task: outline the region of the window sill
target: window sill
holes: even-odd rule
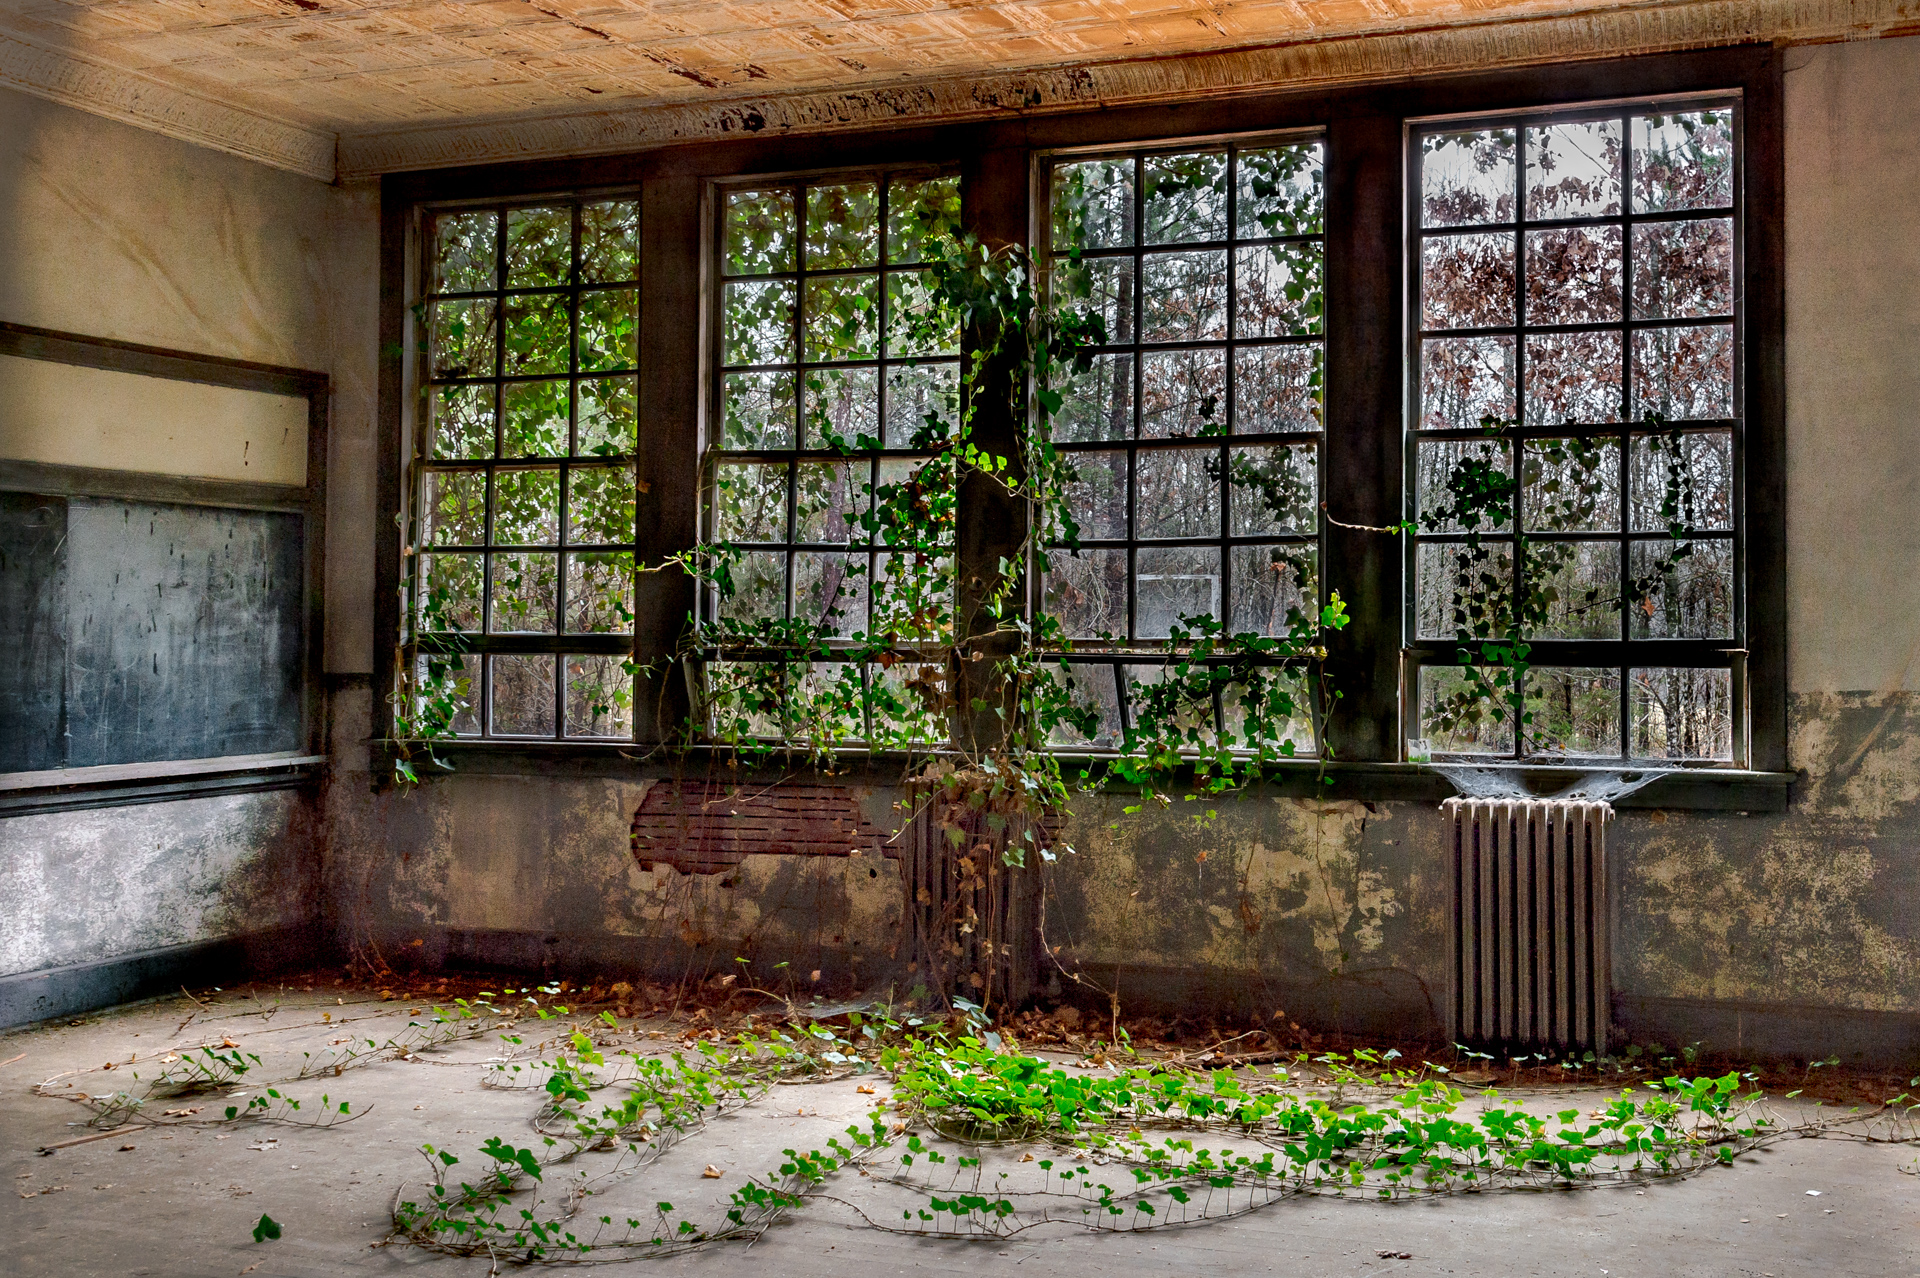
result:
[[[0,774],[0,817],[149,803],[219,794],[293,788],[315,779],[328,759],[325,755],[278,752],[266,754]]]
[[[814,780],[828,776],[848,784],[898,785],[909,766],[922,765],[937,753],[848,753],[829,774],[800,758],[783,765],[777,758],[732,770],[725,767],[723,750],[699,747],[682,757],[644,757],[643,748],[629,743],[475,740],[440,743],[435,752],[451,766],[444,772],[414,763],[423,780],[442,775],[644,779],[711,767],[745,781]],[[1321,797],[1345,801],[1438,803],[1458,794],[1453,784],[1424,764],[1302,760],[1272,764],[1256,791],[1268,797]],[[1714,767],[1678,768],[1613,803],[1620,810],[1694,810],[1748,814],[1786,811],[1796,774]],[[1596,768],[1559,765],[1482,765],[1515,780],[1530,793],[1546,797],[1566,788]],[[1110,753],[1060,752],[1056,756],[1071,775],[1084,769],[1099,777],[1114,757]],[[378,775],[391,775],[393,747],[374,742],[371,759]]]

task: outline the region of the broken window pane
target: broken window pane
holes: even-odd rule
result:
[[[1286,637],[1295,622],[1295,613],[1310,623],[1318,611],[1317,549],[1309,543],[1262,546],[1236,546],[1231,549],[1232,595],[1228,629],[1234,633],[1253,633],[1268,637]]]
[[[626,658],[604,655],[573,655],[560,658],[566,672],[565,736],[572,738],[584,737],[630,739],[633,735],[633,677],[627,670]]]
[[[1620,516],[1619,440],[1613,437],[1593,438],[1551,438],[1526,440],[1522,452],[1522,501],[1524,524],[1529,531],[1556,532],[1618,531]]]
[[[637,448],[637,380],[630,377],[583,379],[578,385],[577,456],[617,456],[633,454]]]
[[[1422,427],[1426,429],[1457,429],[1478,427],[1485,417],[1511,421],[1517,414],[1515,395],[1515,340],[1510,335],[1460,338],[1426,338],[1422,343]]]
[[[1141,439],[1191,438],[1224,430],[1226,411],[1226,379],[1225,350],[1217,348],[1146,352],[1141,357]]]
[[[724,375],[723,423],[721,445],[725,449],[759,450],[795,447],[795,424],[794,373],[781,371],[775,372],[730,373]]]
[[[1633,541],[1630,560],[1633,592],[1628,601],[1632,638],[1725,639],[1732,637],[1733,599],[1733,561],[1731,540],[1702,539],[1680,542],[1656,539]]]
[[[1232,509],[1232,535],[1239,536],[1286,534],[1312,535],[1318,528],[1319,494],[1316,445],[1310,444],[1232,448],[1228,463],[1229,499]]]
[[[807,361],[871,359],[877,355],[878,316],[878,276],[856,275],[809,279],[806,292],[805,353]]]
[[[1237,299],[1235,321],[1235,335],[1244,338],[1301,335],[1321,332],[1324,311],[1323,250],[1318,243],[1284,243],[1237,249],[1235,257]]]
[[[490,299],[435,302],[431,308],[430,346],[432,375],[437,378],[492,377],[495,372],[495,329],[496,303]]]
[[[479,546],[485,544],[486,488],[486,473],[481,470],[431,471],[426,474],[422,518],[422,536],[425,544],[436,546]]]
[[[556,469],[500,469],[495,472],[493,537],[494,545],[553,545],[559,542],[559,510],[560,476]]]
[[[811,369],[804,374],[803,383],[805,417],[804,448],[852,447],[880,440],[880,418],[879,371],[873,367]]]
[[[1607,322],[1620,319],[1623,269],[1621,232],[1618,227],[1571,227],[1529,233],[1526,238],[1527,324],[1564,325]]]
[[[506,229],[507,265],[506,287],[510,289],[554,287],[570,283],[572,237],[570,208],[518,208],[508,212]]]
[[[1567,757],[1619,757],[1622,753],[1620,674],[1616,668],[1552,668],[1535,666],[1526,674],[1526,710],[1533,717],[1526,727],[1530,754]]]
[[[1135,536],[1139,538],[1218,537],[1220,532],[1220,465],[1218,453],[1212,449],[1143,449],[1137,454],[1135,477]]]
[[[1631,501],[1633,531],[1666,531],[1675,526],[1688,531],[1729,531],[1733,525],[1733,439],[1730,430],[1634,436]]]
[[[566,630],[570,633],[632,633],[634,619],[635,561],[631,551],[575,552],[567,555],[567,607]]]
[[[475,459],[492,457],[495,450],[494,425],[494,386],[443,386],[433,389],[433,457],[446,459]]]
[[[1620,334],[1611,330],[1586,332],[1529,334],[1526,339],[1526,422],[1533,427],[1619,422],[1622,414],[1622,363]]]
[[[1221,617],[1221,551],[1217,546],[1188,547],[1141,547],[1136,553],[1136,637],[1147,640],[1167,638],[1173,625],[1182,619],[1199,616]]]
[[[1227,155],[1219,152],[1148,156],[1144,161],[1145,244],[1163,244],[1227,239]]]
[[[1078,477],[1067,488],[1065,504],[1079,525],[1079,537],[1092,540],[1109,539],[1124,540],[1127,536],[1127,453],[1120,451],[1075,452],[1070,458]]]
[[[1629,675],[1629,709],[1632,725],[1631,753],[1636,758],[1682,760],[1731,760],[1732,754],[1733,705],[1731,671],[1724,669],[1634,669]]]
[[[1632,143],[1634,155],[1633,198],[1634,212],[1668,212],[1732,206],[1733,122],[1731,109],[1634,116],[1632,123]]]
[[[1072,553],[1062,550],[1049,551],[1042,586],[1042,609],[1057,619],[1068,638],[1089,639],[1109,636],[1124,639],[1127,633],[1127,552],[1123,549],[1090,549]]]
[[[1633,419],[1645,420],[1650,413],[1668,421],[1725,419],[1734,416],[1734,342],[1731,324],[1638,329],[1633,335]]]
[[[638,204],[630,200],[584,204],[581,209],[581,243],[580,247],[581,279],[583,283],[621,282],[636,279],[638,272]]]
[[[419,556],[418,600],[418,627],[425,632],[478,632],[481,628],[483,558],[476,554],[424,554]]]
[[[874,182],[808,186],[806,196],[806,264],[811,271],[876,265],[878,258],[879,224],[879,192]]]
[[[632,289],[606,289],[583,293],[580,298],[578,368],[586,372],[613,371],[636,367],[639,320],[639,293]]]
[[[1133,357],[1123,354],[1094,356],[1087,371],[1076,375],[1065,385],[1057,388],[1063,397],[1063,407],[1053,418],[1053,439],[1062,442],[1093,442],[1129,439],[1133,433]]]
[[[1320,234],[1323,230],[1324,186],[1322,168],[1322,147],[1317,143],[1245,150],[1237,155],[1237,234],[1241,239],[1269,236]]]
[[[1429,236],[1423,243],[1421,289],[1423,327],[1430,329],[1510,327],[1515,323],[1515,237],[1510,233]]]
[[[1235,352],[1233,430],[1237,434],[1317,430],[1321,428],[1324,379],[1324,349],[1318,343],[1242,347]]]
[[[793,327],[794,285],[791,280],[730,282],[724,286],[723,321],[723,356],[725,363],[733,366],[792,362],[794,357],[794,331]]]
[[[1506,128],[1460,133],[1427,135],[1421,138],[1421,206],[1423,227],[1446,227],[1514,221],[1516,130]]]
[[[766,191],[730,192],[725,196],[724,228],[726,273],[733,275],[756,275],[790,271],[795,267],[794,245],[798,241],[794,192],[790,189]]]
[[[1123,247],[1134,243],[1133,159],[1092,160],[1060,165],[1053,171],[1052,240],[1055,249]]]
[[[440,293],[462,293],[487,291],[496,287],[498,215],[490,211],[443,215],[435,220],[433,290]]]
[[[506,384],[502,392],[505,415],[502,432],[502,455],[507,458],[564,456],[568,450],[568,381],[555,380]]]
[[[568,540],[576,544],[632,543],[636,535],[636,485],[634,469],[630,466],[576,466],[568,471]]]
[[[569,370],[570,324],[568,301],[564,296],[542,295],[508,298],[505,304],[504,371],[508,376],[565,373]]]
[[[488,629],[490,633],[550,633],[555,630],[558,556],[550,553],[498,553],[488,557],[491,576],[491,617]]]
[[[490,656],[488,663],[491,670],[491,730],[494,735],[532,736],[553,736],[555,729],[555,691],[554,670],[556,659],[550,655],[502,655]]]
[[[787,463],[731,462],[719,465],[714,486],[714,538],[723,542],[781,542],[786,540],[787,518]]]
[[[1504,755],[1513,754],[1513,712],[1502,687],[1493,687],[1491,694],[1485,690],[1505,672],[1481,670],[1485,684],[1476,684],[1464,667],[1426,666],[1419,671],[1419,735],[1428,739],[1435,754]]]
[[[1535,541],[1527,548],[1527,590],[1532,601],[1532,637],[1544,639],[1620,639],[1620,543],[1612,541]]]
[[[1153,343],[1216,340],[1225,337],[1227,290],[1227,253],[1217,251],[1154,253],[1143,256],[1141,271],[1142,311],[1142,340]]]
[[[1528,128],[1526,132],[1526,215],[1529,222],[1620,214],[1622,198],[1622,127],[1619,118]]]
[[[1417,636],[1422,639],[1469,640],[1504,638],[1512,620],[1512,547],[1510,543],[1488,541],[1476,549],[1461,543],[1422,543],[1416,550],[1417,593],[1416,608]]]

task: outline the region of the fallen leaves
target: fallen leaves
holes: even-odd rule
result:
[[[875,1087],[863,1084],[858,1086],[856,1090],[858,1093],[871,1095],[876,1093]]]
[[[133,1144],[125,1144],[119,1147],[120,1152],[128,1152],[136,1150],[137,1146]]]
[[[279,1143],[274,1137],[248,1145],[248,1149],[252,1151],[265,1152],[272,1152],[278,1149]]]
[[[716,1166],[712,1164],[707,1164],[702,1173],[702,1178],[713,1179],[719,1179],[723,1177],[724,1173]]]
[[[1387,1249],[1377,1251],[1377,1256],[1381,1258],[1406,1259],[1413,1259],[1412,1253]]]

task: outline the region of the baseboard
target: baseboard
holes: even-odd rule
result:
[[[1836,1057],[1848,1065],[1906,1070],[1920,1067],[1920,1013],[1871,1011],[1829,1006],[1774,1004],[1747,1001],[1639,996],[1615,992],[1613,999],[1614,1051],[1629,1045],[1661,1044],[1670,1050],[1698,1043],[1704,1052],[1744,1061],[1814,1061]]]
[[[220,939],[133,953],[112,958],[0,977],[0,1028],[72,1016],[186,986],[236,983],[273,971],[311,965],[319,956],[318,930],[307,926],[293,926]]]

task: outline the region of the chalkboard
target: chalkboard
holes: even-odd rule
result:
[[[0,773],[255,754],[300,749],[304,741],[303,520],[299,514],[116,499],[0,492],[0,668]]]

